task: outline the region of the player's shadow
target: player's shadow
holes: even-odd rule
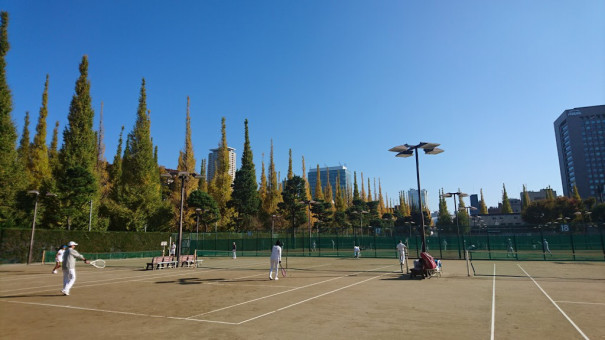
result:
[[[0,296],[0,299],[19,298],[36,297],[63,297],[63,294],[22,294],[18,295],[14,295]]]
[[[225,281],[225,279],[221,278],[199,279],[201,278],[181,278],[177,280],[163,281],[158,281],[154,283],[159,284],[176,284],[187,285],[198,284],[202,284],[206,282],[223,281]]]

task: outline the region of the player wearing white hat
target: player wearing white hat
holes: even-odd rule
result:
[[[70,291],[76,280],[76,257],[84,261],[84,263],[88,263],[86,259],[74,248],[78,245],[75,241],[70,241],[67,246],[68,246],[63,255],[62,269],[63,273],[63,288],[61,291],[64,295],[68,296]]]

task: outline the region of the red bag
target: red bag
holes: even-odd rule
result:
[[[427,252],[421,252],[421,256],[424,266],[425,269],[435,269],[437,265],[433,257]]]

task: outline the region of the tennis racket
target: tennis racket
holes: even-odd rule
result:
[[[96,259],[98,260],[92,261],[89,264],[95,267],[100,269],[105,268],[106,264],[106,262],[105,261],[101,259]]]
[[[286,270],[282,267],[281,263],[279,264],[282,275],[282,277],[286,277]]]

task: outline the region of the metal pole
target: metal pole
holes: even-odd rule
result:
[[[309,200],[308,205],[308,217],[309,235],[309,257],[311,254],[311,241],[312,235],[311,216],[311,203]]]
[[[186,176],[185,175],[181,175],[181,194],[180,209],[179,228],[179,232],[177,246],[177,267],[179,266],[180,262],[182,243],[182,238],[183,216],[184,194],[184,184]]]
[[[89,232],[91,231],[92,219],[92,214],[93,202],[91,198],[90,202],[89,219],[89,226],[88,230]]]
[[[32,231],[30,239],[30,244],[28,258],[27,262],[28,266],[31,263],[33,254],[34,236],[35,232],[35,228],[37,213],[37,209],[39,193],[36,193],[36,197],[34,210],[34,214],[32,226]]]
[[[417,174],[418,198],[418,203],[420,215],[421,225],[421,232],[422,248],[422,252],[426,252],[425,235],[425,229],[423,213],[421,195],[421,187],[420,182],[419,167],[418,152],[419,154],[418,148],[416,148],[415,153],[416,166]]]
[[[455,214],[457,230],[458,248],[459,255],[459,259],[462,258],[461,253],[461,246],[460,237],[459,222],[458,213],[456,199],[456,193],[453,194],[453,195],[455,207]]]

